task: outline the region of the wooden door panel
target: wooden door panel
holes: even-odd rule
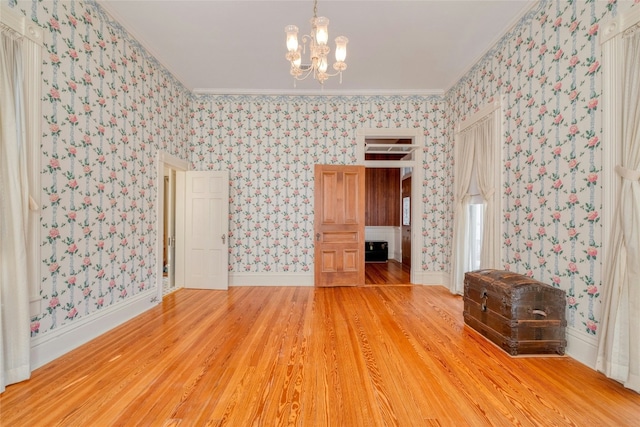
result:
[[[356,232],[325,232],[321,234],[321,238],[324,243],[353,243],[357,242],[359,238],[359,234]]]
[[[344,204],[344,224],[357,224],[360,218],[360,215],[363,214],[364,206],[361,207],[359,203],[359,192],[364,196],[364,190],[358,188],[358,181],[359,177],[357,173],[344,173],[344,192],[343,196]]]
[[[357,264],[359,252],[362,251],[354,250],[345,250],[343,253],[343,267],[344,271],[354,272],[358,270],[358,264]]]
[[[336,197],[338,189],[338,173],[336,172],[328,171],[322,174],[321,183],[322,198],[325,202],[322,206],[322,220],[323,224],[336,224],[340,221],[337,217],[340,213],[337,204],[338,201]]]
[[[315,234],[316,238],[314,254],[315,258],[314,273],[316,286],[355,286],[364,284],[364,193],[365,171],[364,166],[341,166],[317,165],[315,169]]]
[[[321,269],[323,273],[333,273],[338,271],[337,263],[337,251],[332,251],[326,250],[322,252],[322,267]]]

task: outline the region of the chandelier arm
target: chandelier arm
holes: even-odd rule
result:
[[[301,81],[306,79],[307,78],[314,72],[314,68],[312,67],[302,71],[302,73],[298,76],[293,76],[295,80]]]
[[[339,75],[340,73],[341,75],[341,71],[336,71],[335,73],[331,73],[327,72],[323,73],[328,77],[334,77]]]

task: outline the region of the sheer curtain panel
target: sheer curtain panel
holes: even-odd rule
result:
[[[596,368],[612,378],[621,382],[627,387],[640,393],[640,22],[621,35],[623,47],[622,103],[621,144],[621,162],[615,169],[620,181],[616,210],[609,242],[610,251],[605,262],[603,319],[601,325]]]
[[[496,202],[495,173],[497,166],[495,163],[495,154],[496,149],[495,144],[495,122],[496,110],[480,121],[476,128],[476,147],[477,177],[478,184],[484,203],[483,229],[481,255],[481,268],[496,268],[499,261],[499,253],[500,243],[498,237],[498,232],[495,219],[496,213]]]
[[[0,32],[0,220],[0,392],[4,390],[4,386],[30,378],[30,345],[28,281],[27,277],[26,220],[28,216],[28,185],[22,88],[22,63],[21,42],[12,31],[4,31]]]
[[[468,247],[469,243],[467,234],[468,212],[468,207],[470,196],[468,192],[473,168],[475,146],[474,141],[475,136],[473,128],[460,133],[457,139],[458,146],[456,152],[455,165],[454,194],[455,198],[454,207],[453,239],[452,252],[452,267],[450,289],[452,293],[462,293],[464,277],[465,257],[468,252]]]

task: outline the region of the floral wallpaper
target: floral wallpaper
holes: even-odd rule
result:
[[[356,160],[356,129],[361,128],[419,128],[424,135],[424,167],[422,232],[423,238],[422,269],[430,271],[447,271],[450,249],[445,243],[450,221],[450,182],[451,150],[442,135],[446,115],[443,110],[443,100],[437,97],[297,97],[202,96],[196,99],[191,113],[193,144],[190,148],[195,170],[230,170],[230,271],[236,272],[311,272],[313,265],[313,180],[315,164],[354,164]]]
[[[570,327],[595,336],[599,322],[602,261],[598,253],[602,243],[599,215],[601,208],[601,62],[598,38],[599,22],[629,8],[635,1],[543,1],[442,97],[398,96],[285,97],[281,96],[193,96],[93,1],[55,1],[21,0],[8,2],[46,29],[42,78],[43,94],[41,249],[42,258],[41,311],[32,317],[32,336],[42,335],[129,299],[156,286],[157,151],[162,149],[191,162],[196,170],[228,170],[230,174],[230,273],[310,272],[313,264],[313,168],[316,163],[353,164],[356,159],[356,129],[366,127],[419,128],[424,136],[422,198],[422,269],[431,272],[449,272],[452,224],[453,135],[456,123],[494,99],[504,100],[503,135],[503,267],[532,276],[568,291]]]
[[[502,254],[504,268],[525,274],[563,289],[568,295],[568,325],[590,335],[596,335],[601,311],[599,295],[602,287],[602,260],[599,254],[603,239],[600,221],[602,206],[602,189],[600,181],[602,150],[601,142],[602,128],[600,108],[602,69],[599,39],[599,23],[630,7],[639,1],[612,1],[544,1],[478,63],[471,72],[446,94],[451,113],[451,125],[471,114],[478,108],[494,100],[503,99],[503,123],[502,148],[504,175],[503,199]]]
[[[32,336],[48,331],[117,303],[155,286],[156,276],[156,153],[160,149],[188,159],[190,94],[96,7],[75,1],[20,1],[16,6],[45,29],[42,74],[43,97],[41,201],[41,312],[32,318]]]
[[[230,171],[230,272],[310,272],[313,264],[313,167],[316,163],[351,164],[355,162],[355,134],[358,127],[404,127],[421,129],[425,137],[424,234],[423,269],[443,272],[448,266],[449,249],[445,243],[449,222],[448,170],[451,163],[450,152],[441,136],[446,126],[442,97],[194,97],[93,1],[46,1],[19,1],[14,5],[46,30],[43,67],[42,212],[42,253],[41,313],[32,316],[32,336],[39,336],[157,286],[156,267],[156,153],[161,150],[191,161],[195,169]]]

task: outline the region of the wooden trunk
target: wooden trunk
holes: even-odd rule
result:
[[[564,291],[520,274],[497,270],[479,270],[465,273],[464,290],[464,322],[512,355],[527,354],[564,354],[566,344],[565,333],[566,321],[565,316],[566,296]]]

